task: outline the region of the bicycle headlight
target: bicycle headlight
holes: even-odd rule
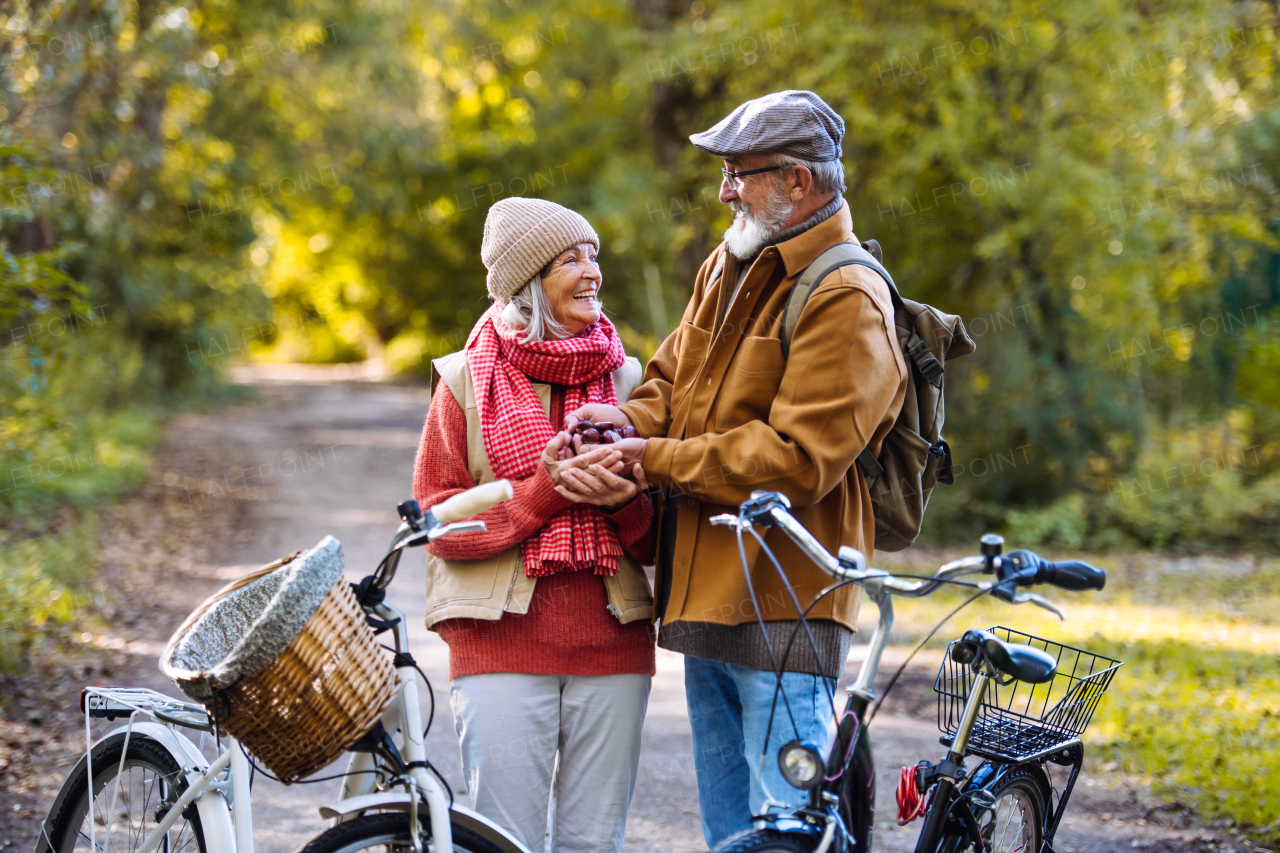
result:
[[[818,751],[813,747],[798,741],[792,741],[782,746],[778,754],[778,762],[781,773],[788,783],[797,789],[811,789],[821,784],[823,777],[824,762]]]

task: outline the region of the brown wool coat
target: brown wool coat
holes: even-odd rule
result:
[[[904,401],[907,370],[893,330],[893,308],[887,285],[871,269],[845,266],[827,276],[811,296],[795,330],[788,359],[783,357],[780,338],[786,299],[798,276],[823,250],[839,242],[856,240],[847,203],[836,214],[791,240],[763,250],[750,269],[722,324],[716,325],[741,269],[731,254],[717,283],[708,283],[724,244],[704,262],[678,329],[664,341],[648,365],[643,383],[622,408],[648,445],[643,464],[650,481],[686,495],[678,503],[677,539],[664,624],[684,621],[736,625],[755,619],[734,535],[729,528],[709,525],[712,515],[733,511],[757,489],[783,492],[791,501],[795,517],[831,552],[846,544],[872,555],[874,522],[868,484],[854,460],[866,445],[877,453]],[[766,620],[796,619],[795,609],[774,569],[749,534],[743,539],[761,613]],[[779,531],[771,528],[765,538],[786,571],[802,607],[831,581]],[[861,590],[847,585],[820,603],[810,615],[855,629]]]

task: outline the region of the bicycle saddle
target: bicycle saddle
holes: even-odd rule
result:
[[[1002,641],[990,632],[970,629],[953,648],[952,659],[960,663],[969,663],[981,652],[998,672],[1024,682],[1037,684],[1050,681],[1056,673],[1057,660],[1046,652],[1029,646]]]

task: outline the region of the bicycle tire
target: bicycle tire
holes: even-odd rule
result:
[[[384,812],[361,816],[328,829],[300,848],[299,853],[350,853],[375,846],[387,851],[395,850],[412,851],[409,829],[409,815],[399,812]],[[509,853],[466,827],[451,823],[454,849],[460,853]],[[424,809],[419,816],[422,828],[429,834],[431,825]],[[422,844],[424,852],[428,846]]]
[[[1024,766],[1012,770],[988,788],[996,807],[994,811],[981,809],[976,814],[981,832],[992,853],[1008,853],[1012,851],[1039,851],[1043,845],[1043,827],[1048,801],[1039,776]],[[937,846],[938,853],[963,853],[972,849],[972,842],[967,834],[947,834]],[[1011,836],[1009,824],[1001,820],[1004,814],[1011,816],[1017,802],[1024,813],[1019,825],[1025,827],[1025,832],[1015,831]],[[1003,808],[1009,808],[1010,812],[1003,812]]]
[[[785,833],[774,830],[757,830],[753,829],[736,833],[723,841],[713,849],[712,853],[811,853],[817,845],[818,839],[808,834],[796,833]]]
[[[128,753],[123,760],[131,798],[135,781],[146,791],[148,770],[154,775],[158,796],[153,809],[148,794],[138,809],[139,829],[134,840],[139,846],[158,822],[156,816],[164,803],[176,802],[185,786],[179,765],[163,745],[147,735],[135,733],[128,739]],[[88,816],[88,761],[82,757],[67,778],[55,799],[36,843],[35,853],[73,853],[78,849],[89,850],[87,833],[82,830]],[[117,733],[93,745],[95,829],[100,846],[105,827],[98,817],[109,808],[115,785],[108,785],[118,776],[125,739],[124,733]],[[184,810],[184,820],[176,823],[157,850],[164,853],[205,853],[205,843],[197,809],[193,805]],[[115,851],[127,851],[118,843],[119,837],[113,832],[111,848]],[[130,797],[126,810],[131,825],[135,810]],[[123,806],[118,799],[117,810]]]

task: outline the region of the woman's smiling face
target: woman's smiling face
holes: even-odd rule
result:
[[[555,320],[563,326],[571,337],[579,334],[590,325],[598,322],[601,316],[599,293],[602,282],[602,275],[596,262],[597,250],[592,243],[582,242],[563,252],[553,260],[549,271],[542,279],[543,291],[551,307]]]

